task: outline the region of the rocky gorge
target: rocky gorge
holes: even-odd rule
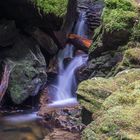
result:
[[[140,140],[140,90],[139,92],[140,78],[140,21],[139,16],[140,12],[139,1],[131,0],[53,0],[55,1],[47,0],[42,1],[40,0],[2,0],[0,3],[0,87],[0,116],[2,119],[5,113],[12,114],[29,110],[36,111],[41,118],[40,123],[32,124],[36,129],[32,128],[33,136],[30,133],[24,136],[20,136],[17,140],[73,140]],[[67,105],[60,107],[49,108],[50,100],[56,91],[55,85],[59,72],[59,62],[57,56],[61,50],[65,48],[66,44],[74,44],[74,56],[81,54],[88,53],[88,60],[87,65],[77,68],[75,72],[76,80],[78,87],[73,88],[72,95],[76,92],[79,104],[75,104],[71,106]],[[81,35],[77,36],[74,30],[81,11],[85,12],[85,18],[87,29],[84,37]],[[8,125],[8,128],[0,128],[0,134],[11,131],[15,134],[15,131],[29,131],[23,124],[16,129]],[[64,60],[64,68],[67,68],[74,58],[67,56]],[[4,135],[3,140],[9,140],[10,138]],[[37,130],[37,125],[44,127]]]

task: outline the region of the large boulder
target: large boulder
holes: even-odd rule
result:
[[[112,94],[118,89],[120,89],[124,87],[122,86],[127,86],[128,84],[138,80],[140,80],[140,75],[139,77],[140,69],[132,69],[130,70],[126,70],[118,74],[114,77],[106,78],[96,77],[82,82],[79,86],[77,91],[79,98],[80,103],[89,111],[92,113],[98,113],[98,111],[100,111],[102,104],[105,100],[108,97]]]
[[[90,56],[91,58],[99,56],[102,52],[110,50],[116,50],[118,47],[126,44],[131,36],[133,36],[133,32],[135,28],[132,28],[136,25],[138,18],[138,11],[136,10],[137,8],[134,1],[132,0],[129,1],[125,0],[115,1],[109,0],[105,0],[105,7],[103,11],[102,18],[102,25],[98,28],[95,31],[93,39],[94,39],[94,42],[91,48],[90,49]]]
[[[0,52],[3,59],[8,65],[11,69],[10,72],[9,85],[8,90],[10,95],[12,99],[16,104],[20,104],[21,103],[30,96],[33,96],[38,94],[40,88],[46,81],[46,79],[47,77],[45,72],[46,66],[45,60],[40,50],[38,45],[33,40],[29,38],[29,39],[24,36],[19,36],[15,44],[12,48],[6,48]]]
[[[78,89],[78,94],[82,97],[78,100],[80,100],[82,105],[89,111],[93,113],[93,117],[94,121],[90,123],[87,127],[83,132],[82,139],[84,140],[97,139],[102,140],[102,139],[106,140],[111,139],[124,139],[139,140],[140,134],[139,128],[140,124],[139,123],[140,101],[139,87],[140,81],[140,69],[132,69],[130,70],[126,70],[118,74],[114,77],[108,78],[110,79],[100,78],[94,78],[90,80],[81,83],[81,84]]]
[[[84,140],[91,139],[98,139],[100,140],[105,139],[103,140],[112,139],[122,139],[139,140],[140,136],[139,125],[140,127],[139,119],[140,119],[139,115],[140,111],[140,94],[139,87],[140,81],[137,81],[131,84],[128,84],[128,86],[126,86],[124,90],[116,92],[106,99],[103,105],[104,109],[105,108],[102,115],[100,116],[94,121],[84,130],[82,139]]]
[[[36,28],[32,31],[28,31],[31,35],[38,43],[44,51],[50,53],[48,54],[53,55],[57,53],[58,49],[57,45],[55,43],[51,37],[44,32],[38,28]]]

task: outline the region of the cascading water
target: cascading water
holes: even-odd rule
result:
[[[77,85],[75,75],[75,70],[81,66],[86,64],[87,60],[88,59],[87,54],[78,55],[74,57],[73,56],[73,50],[74,46],[70,44],[67,44],[65,48],[59,52],[58,57],[59,67],[59,71],[58,84],[56,85],[56,89],[57,89],[55,94],[54,101],[50,104],[48,105],[51,107],[56,107],[75,104],[77,103],[77,99],[73,94],[72,96],[72,91],[74,91],[76,89]],[[74,33],[79,35],[83,37],[87,37],[86,33],[85,32],[87,29],[85,22],[85,12],[81,12],[83,13],[80,13],[79,18],[78,20],[75,28]],[[69,65],[68,65],[66,69],[64,68],[64,64],[63,62],[65,58],[71,58],[72,60]]]

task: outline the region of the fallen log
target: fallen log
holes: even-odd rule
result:
[[[91,44],[92,44],[92,40],[90,40],[75,34],[69,34],[68,37],[70,39],[77,39],[81,41],[85,47],[90,48]]]
[[[88,50],[92,44],[92,40],[87,39],[75,34],[69,34],[68,37],[68,42],[74,45],[76,49],[83,50],[84,52],[88,52]]]
[[[4,96],[6,91],[8,87],[9,78],[10,74],[10,69],[9,71],[8,66],[6,63],[4,70],[2,78],[0,85],[0,103],[2,101],[3,97]]]

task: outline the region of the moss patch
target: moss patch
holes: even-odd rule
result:
[[[113,50],[117,49],[120,46],[126,45],[130,38],[140,39],[139,38],[139,24],[137,23],[139,18],[139,12],[136,3],[133,1],[135,0],[106,0],[104,1],[105,5],[102,15],[102,23],[100,27],[95,30],[95,33],[93,37],[94,41],[94,42],[89,51],[91,55],[95,50],[96,48],[98,49],[99,47],[100,51]],[[97,54],[92,54],[95,55]]]
[[[68,0],[35,0],[36,3],[39,8],[43,9],[44,12],[49,13],[53,13],[58,16],[64,16],[66,12]]]
[[[130,28],[132,28],[130,27],[134,25],[133,24],[138,15],[136,11],[136,8],[134,4],[133,0],[105,0],[106,7],[105,8],[103,14],[103,22],[106,29],[106,30],[110,31],[119,30],[124,30]]]
[[[93,139],[102,140],[102,139],[107,140],[118,140],[122,139],[129,140],[139,140],[140,136],[140,120],[139,122],[140,116],[140,75],[140,69],[131,69],[133,70],[125,71],[120,73],[116,76],[108,79],[102,79],[99,85],[99,79],[97,78],[91,80],[93,84],[89,84],[91,89],[94,89],[94,87],[104,89],[103,93],[102,91],[103,96],[106,90],[111,91],[111,94],[105,98],[103,99],[100,95],[100,99],[102,100],[102,104],[100,104],[100,108],[98,108],[98,113],[100,110],[100,113],[92,123],[88,125],[86,129],[83,131],[82,140],[89,140]],[[90,88],[85,85],[84,89],[85,87],[85,93],[81,93],[87,98],[86,94],[89,94],[93,97],[89,97],[89,101],[93,99],[91,98],[98,98],[99,101],[99,96],[95,96],[99,92],[95,92],[95,90],[91,90],[90,94],[86,88]],[[83,106],[86,106],[86,102],[84,102]],[[95,108],[91,101],[90,103],[91,103],[93,108]],[[92,115],[95,115],[94,111]]]

